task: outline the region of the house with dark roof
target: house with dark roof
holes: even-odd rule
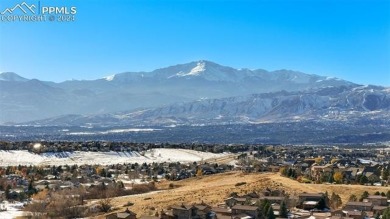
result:
[[[123,212],[112,213],[106,216],[106,219],[136,219],[137,217],[136,218],[136,213],[135,213],[131,211],[128,208]]]
[[[215,218],[215,213],[211,211],[211,206],[208,205],[202,202],[201,204],[187,205],[183,204],[178,206],[171,206],[173,217],[179,219],[210,219]]]
[[[373,203],[371,202],[349,202],[345,204],[344,210],[355,211],[353,210],[362,211],[371,211],[373,207]]]
[[[309,210],[316,208],[321,199],[324,199],[324,194],[322,193],[302,193],[298,195],[298,203],[297,207],[302,209]]]
[[[369,195],[367,198],[368,201],[372,203],[373,203],[374,206],[386,206],[388,205],[387,201],[387,197],[379,195]]]
[[[254,219],[256,219],[260,218],[260,209],[258,206],[240,205],[236,205],[231,208],[232,212],[232,217],[234,218],[238,216],[238,215],[242,215],[243,217],[248,216]]]
[[[231,207],[235,205],[244,205],[248,200],[248,198],[238,197],[230,197],[226,199],[225,202],[227,206]]]
[[[283,196],[264,196],[266,197],[261,197],[259,198],[260,202],[266,200],[268,200],[271,204],[278,203],[276,204],[280,204],[284,201],[285,201],[286,198]]]

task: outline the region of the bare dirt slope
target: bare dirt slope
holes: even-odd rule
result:
[[[174,182],[168,181],[163,181],[156,184],[158,188],[167,190],[134,196],[119,197],[113,199],[113,204],[122,211],[126,208],[122,206],[130,201],[135,205],[128,208],[138,214],[138,216],[145,215],[149,215],[167,208],[172,205],[178,205],[182,203],[199,203],[203,201],[208,204],[213,205],[223,202],[233,191],[242,194],[254,191],[260,191],[268,187],[275,189],[283,189],[292,196],[305,192],[309,193],[314,192],[326,192],[330,193],[335,192],[341,196],[343,203],[347,202],[349,196],[353,194],[360,196],[363,191],[367,191],[371,194],[377,191],[386,193],[390,188],[384,187],[366,186],[356,185],[336,185],[314,184],[303,184],[293,180],[280,176],[279,173],[252,173],[248,174],[240,172],[230,172],[226,173],[199,177]],[[239,186],[235,185],[240,182],[246,182],[246,184]],[[175,188],[169,189],[169,184],[173,184]]]

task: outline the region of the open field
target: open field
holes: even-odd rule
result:
[[[163,209],[167,209],[168,206],[184,203],[199,203],[203,201],[208,204],[214,205],[223,202],[233,191],[242,194],[254,191],[260,191],[268,187],[274,189],[278,188],[283,189],[293,196],[303,192],[323,192],[328,191],[328,193],[334,192],[340,195],[344,204],[352,193],[358,196],[366,190],[371,194],[377,191],[383,192],[387,192],[390,188],[386,187],[367,186],[357,185],[337,185],[315,184],[303,184],[293,180],[280,176],[279,173],[252,173],[248,174],[240,172],[225,173],[188,179],[180,181],[163,181],[156,184],[159,189],[168,189],[156,193],[114,198],[113,203],[116,207],[120,207],[120,212],[127,208],[122,206],[128,202],[132,202],[135,205],[128,208],[135,212],[139,215],[137,216],[152,214]],[[246,182],[246,184],[241,186],[234,186],[240,182]],[[168,190],[169,184],[173,184],[175,188]]]
[[[98,164],[105,165],[121,163],[132,163],[139,162],[137,163],[168,162],[189,162],[211,160],[221,158],[231,155],[225,153],[219,154],[182,149],[167,149],[159,148],[146,151],[143,155],[137,152],[116,152],[112,151],[108,152],[87,152],[83,151],[47,153],[36,154],[25,150],[10,150],[8,151],[0,150],[0,166],[21,165],[64,165],[66,164],[71,165],[75,164],[79,165],[86,164]]]

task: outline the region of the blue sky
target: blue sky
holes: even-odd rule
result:
[[[208,60],[236,68],[246,67],[253,69],[261,68],[266,70],[289,69],[320,75],[333,76],[363,84],[374,84],[390,86],[390,1],[368,0],[364,1],[328,0],[262,0],[244,1],[200,0],[196,1],[128,0],[103,1],[83,0],[41,0],[41,5],[66,6],[77,6],[76,21],[67,23],[55,22],[0,22],[0,72],[11,71],[28,78],[37,78],[43,80],[61,81],[73,79],[94,79],[113,74],[128,71],[149,71],[162,67],[198,60]],[[22,2],[13,0],[1,0],[0,10]],[[37,4],[38,1],[25,0],[30,4]]]

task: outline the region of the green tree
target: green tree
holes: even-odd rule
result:
[[[367,182],[368,184],[368,178],[364,175],[362,175],[359,180],[359,183],[362,185],[366,184]]]
[[[262,216],[261,218],[263,218],[267,217],[267,214],[270,207],[271,209],[271,205],[268,199],[264,199],[260,204],[260,208]]]
[[[293,171],[290,167],[288,170],[288,174],[287,175],[288,177],[292,177],[293,175]]]
[[[267,219],[275,219],[276,217],[275,216],[271,205],[270,204],[267,212]]]
[[[268,199],[264,199],[260,204],[260,207],[262,211],[266,213],[267,212],[263,210],[269,210],[267,209],[266,209],[270,203]]]
[[[6,187],[5,193],[6,199],[10,199],[11,198],[10,195],[11,185],[8,184]]]
[[[283,218],[287,218],[288,216],[288,211],[285,201],[282,201],[281,205],[280,206],[280,211],[279,216]]]
[[[325,205],[328,206],[330,205],[330,198],[328,192],[326,191],[324,195],[324,197]]]
[[[327,207],[326,203],[325,198],[321,198],[316,206],[317,209],[321,209],[321,210],[325,208],[327,208]]]
[[[390,219],[390,208],[386,208],[383,212],[382,217],[382,219]]]
[[[360,201],[364,201],[362,200],[368,198],[369,194],[367,191],[364,191],[359,200]]]
[[[387,181],[389,177],[390,173],[389,175],[389,169],[385,168],[387,169],[383,169],[382,172],[381,177],[382,175],[382,179]]]
[[[29,183],[27,191],[27,195],[30,196],[37,193],[37,191],[33,185],[33,179],[31,179]]]

